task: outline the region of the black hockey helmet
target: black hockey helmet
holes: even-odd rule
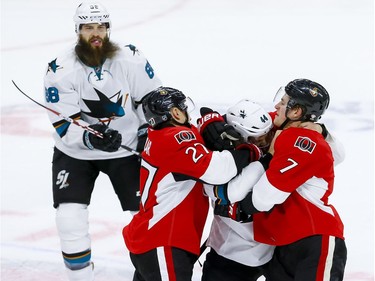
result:
[[[329,105],[330,99],[329,95],[325,88],[321,85],[315,82],[311,81],[307,79],[295,79],[287,84],[285,87],[285,92],[290,98],[287,105],[288,109],[292,108],[298,105],[303,109],[303,115],[300,120],[305,121],[310,121],[314,122],[320,119]]]
[[[151,127],[156,127],[161,124],[168,121],[172,118],[170,111],[171,107],[176,107],[183,111],[187,110],[186,100],[186,96],[180,91],[176,89],[168,87],[160,87],[149,93],[146,97],[142,102],[143,110],[146,120]]]

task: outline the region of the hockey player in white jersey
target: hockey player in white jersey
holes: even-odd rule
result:
[[[228,193],[225,186],[215,186],[205,185],[205,191],[212,199],[216,200],[214,215],[209,236],[207,240],[206,245],[211,248],[209,253],[207,254],[203,269],[202,281],[222,281],[226,280],[239,281],[256,281],[259,277],[263,275],[263,266],[271,260],[275,246],[261,243],[254,240],[253,222],[251,217],[245,221],[241,222],[236,221],[228,217],[236,214],[229,214],[230,210],[230,205],[226,205],[225,201],[229,199],[233,202],[240,200],[247,194],[247,190],[236,189],[236,184],[232,184],[232,188]],[[228,109],[225,115],[226,122],[235,128],[242,136],[242,141],[255,144],[266,153],[274,135],[273,120],[275,112],[268,113],[258,104],[252,101],[244,99]],[[251,173],[247,173],[247,177],[238,177],[237,181],[237,185],[241,185],[245,181],[247,186],[253,186],[264,172],[263,166],[258,162],[253,162],[246,169],[251,171]],[[340,163],[344,157],[344,150],[341,144],[330,134],[324,129],[326,140],[330,145],[337,163],[336,164]],[[321,124],[307,122],[302,126],[323,133],[323,128]]]
[[[93,280],[94,276],[91,258],[91,241],[89,233],[88,207],[96,179],[100,172],[107,174],[124,211],[137,211],[139,207],[139,175],[140,163],[138,157],[122,147],[122,145],[138,151],[142,151],[146,137],[146,124],[141,107],[142,100],[147,93],[162,85],[145,56],[134,45],[128,45],[123,48],[110,41],[111,20],[109,14],[103,5],[97,2],[85,2],[78,6],[74,18],[77,43],[65,53],[52,59],[49,63],[44,80],[46,106],[102,134],[102,137],[88,132],[51,113],[48,115],[55,130],[54,134],[55,144],[52,167],[53,199],[56,210],[56,222],[64,262],[67,269],[69,280],[82,281]]]
[[[253,223],[251,220],[241,223],[230,218],[217,215],[214,215],[206,245],[211,248],[207,255],[203,267],[202,281],[222,281],[226,280],[239,281],[256,281],[262,274],[261,266],[266,263],[271,259],[274,247],[269,245],[256,242],[253,236]],[[272,119],[268,112],[263,109],[260,105],[247,99],[244,99],[228,109],[224,117],[229,125],[233,126],[241,135],[242,142],[253,143],[266,152],[273,136],[272,125]],[[214,192],[220,192],[220,186],[213,187],[209,185],[205,185],[205,191],[212,199],[216,199]],[[258,171],[254,171],[255,179],[264,172],[263,168],[255,166]],[[224,201],[220,203],[223,208],[227,208]]]

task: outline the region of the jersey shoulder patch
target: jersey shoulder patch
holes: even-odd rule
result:
[[[78,64],[78,60],[75,55],[74,50],[70,50],[63,54],[53,58],[47,63],[46,71],[45,73],[47,80],[50,80],[55,82],[62,79],[62,77],[64,77],[74,72],[76,69],[82,67]]]
[[[299,149],[304,152],[312,153],[316,147],[316,142],[315,142],[308,137],[304,136],[298,136],[294,144],[294,147],[296,147]]]
[[[179,145],[180,144],[183,142],[189,142],[193,140],[197,140],[197,139],[194,133],[190,130],[183,130],[179,132],[177,132],[174,136],[174,137]]]

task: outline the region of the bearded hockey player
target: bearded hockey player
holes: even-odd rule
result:
[[[98,132],[101,136],[84,131],[81,127],[75,126],[56,115],[49,113],[50,120],[55,129],[54,137],[55,143],[52,168],[53,198],[56,211],[56,224],[60,239],[63,258],[70,280],[88,281],[94,279],[93,266],[91,260],[91,241],[89,233],[88,207],[96,180],[100,172],[107,174],[123,210],[137,211],[139,207],[139,176],[140,164],[137,156],[119,146],[123,145],[141,151],[146,137],[145,129],[146,124],[140,104],[144,96],[152,90],[161,86],[161,82],[147,60],[135,46],[131,45],[121,48],[110,40],[110,31],[112,27],[110,15],[102,4],[95,2],[85,2],[78,6],[74,18],[77,41],[76,45],[63,54],[53,59],[49,62],[44,81],[46,106]]]

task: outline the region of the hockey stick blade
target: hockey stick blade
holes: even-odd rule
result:
[[[103,138],[103,134],[87,126],[81,124],[75,120],[69,117],[67,117],[56,111],[40,103],[32,98],[20,89],[13,79],[12,82],[19,92],[38,105],[53,113],[68,122],[78,126],[91,133],[98,137]],[[124,145],[120,145],[121,147],[139,157],[140,157],[140,153],[127,146]]]

